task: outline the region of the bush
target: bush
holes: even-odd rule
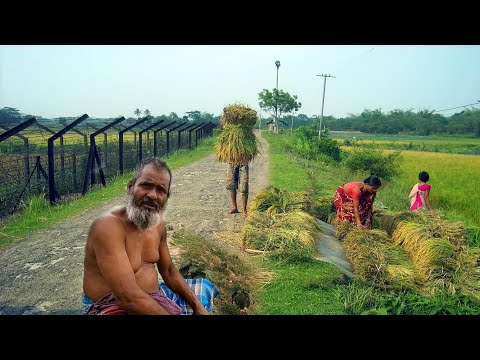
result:
[[[340,161],[340,156],[341,152],[339,143],[335,140],[326,137],[322,137],[318,142],[318,149],[319,153],[325,154],[327,155],[336,161]]]
[[[403,158],[401,156],[399,151],[387,155],[383,155],[382,151],[370,148],[369,149],[361,148],[356,148],[349,152],[344,162],[345,167],[346,167],[353,172],[360,171],[369,173],[370,175],[374,175],[387,180],[399,174],[400,164]]]
[[[328,138],[328,132],[325,132],[321,139],[318,139],[318,133],[314,126],[302,126],[295,130],[294,134],[295,136],[292,148],[297,154],[306,159],[313,160],[319,160],[331,162],[331,160],[340,161],[341,155],[341,151],[339,143],[335,140]]]

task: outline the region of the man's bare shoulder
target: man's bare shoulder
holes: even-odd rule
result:
[[[115,208],[103,214],[96,219],[95,219],[90,228],[90,233],[97,234],[99,233],[102,234],[106,232],[114,232],[125,231],[127,224],[124,206],[119,208]]]

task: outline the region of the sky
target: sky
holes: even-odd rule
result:
[[[410,110],[442,110],[480,102],[480,45],[191,45],[0,45],[0,107],[14,107],[24,114],[37,115],[47,118],[76,117],[86,114],[93,118],[134,117],[134,109],[148,110],[155,116],[174,112],[181,117],[194,110],[220,116],[224,106],[235,103],[243,103],[259,111],[262,118],[270,115],[259,110],[258,95],[263,89],[273,90],[277,85],[277,68],[274,61],[280,61],[278,72],[278,88],[298,97],[302,105],[297,114],[305,114],[310,117],[321,114],[324,80],[321,74],[329,74],[326,83],[323,115],[341,117],[360,113],[366,109],[380,109],[385,113],[395,109]],[[466,108],[439,112],[447,117]]]

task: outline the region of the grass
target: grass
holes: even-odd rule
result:
[[[337,139],[347,139],[352,140],[354,136],[356,140],[377,140],[386,141],[409,142],[411,141],[417,143],[426,142],[434,144],[443,144],[447,143],[464,144],[473,144],[480,145],[480,139],[472,136],[464,136],[460,135],[448,136],[442,136],[432,135],[428,136],[410,135],[381,134],[371,134],[354,131],[330,131],[331,137]]]
[[[431,177],[428,183],[432,186],[430,197],[433,208],[443,210],[449,219],[463,221],[468,225],[480,226],[480,193],[474,190],[474,184],[480,177],[480,156],[470,155],[430,153],[411,151],[401,151],[404,160],[401,166],[401,174],[395,178],[378,193],[378,197],[391,210],[407,210],[410,205],[407,196],[414,184],[418,182],[418,172],[427,171]]]
[[[262,135],[269,143],[270,147],[270,184],[281,189],[286,189],[293,192],[307,189],[312,187],[309,175],[302,163],[294,160],[291,156],[285,156],[284,150],[284,141],[282,137],[276,136],[263,132]]]
[[[370,134],[355,132],[343,132],[331,131],[332,138],[340,140],[341,143],[348,141],[353,144],[368,147],[398,150],[416,150],[426,152],[434,152],[460,154],[480,155],[480,138],[469,136],[426,136],[404,135]]]
[[[332,282],[342,274],[336,267],[330,264],[314,260],[309,262],[295,263],[284,263],[269,259],[267,259],[258,264],[276,273],[275,279],[265,286],[258,298],[261,314],[276,315],[335,315],[344,314],[343,305],[335,296],[333,291],[336,286]]]
[[[263,137],[269,142],[271,155],[270,166],[270,184],[281,189],[285,189],[289,191],[300,191],[309,189],[314,191],[315,195],[322,196],[331,196],[333,198],[336,188],[341,184],[350,181],[357,176],[360,181],[361,175],[354,174],[342,167],[338,167],[319,162],[307,160],[293,154],[285,152],[285,142],[289,140],[289,135],[283,136],[275,136],[264,132]]]
[[[23,212],[0,223],[0,248],[31,235],[36,231],[47,228],[55,224],[89,209],[96,206],[101,206],[125,194],[127,184],[133,175],[133,171],[122,176],[118,176],[107,183],[107,187],[94,190],[88,193],[83,197],[65,204],[55,206],[51,206],[41,197],[36,197],[26,202],[30,205]],[[191,151],[184,149],[175,152],[164,159],[172,171],[185,165],[189,164],[213,153],[213,138],[208,138],[201,141],[198,147]]]
[[[336,299],[333,293],[334,286],[331,281],[339,277],[340,272],[335,266],[315,260],[309,261],[283,261],[279,262],[272,259],[268,259],[257,264],[275,273],[277,277],[268,284],[258,293],[260,314],[271,315],[287,314],[291,315],[322,314],[343,314],[343,306],[340,301]],[[312,189],[318,194],[329,194],[333,197],[334,192],[339,180],[339,174],[321,170],[322,165],[304,160],[291,154],[285,153],[285,137],[263,132],[263,136],[270,144],[270,174],[269,185],[290,191],[298,191]],[[340,177],[347,176],[343,171]]]
[[[276,277],[262,289],[258,296],[260,314],[360,314],[364,313],[413,314],[478,314],[479,310],[478,305],[467,299],[452,297],[440,297],[426,298],[416,294],[405,295],[401,292],[385,292],[365,284],[335,285],[331,282],[338,277],[339,270],[332,265],[311,261],[287,263],[279,263],[271,259],[258,264],[275,273]],[[478,158],[474,156],[428,153],[416,153],[405,151],[401,153],[405,159],[402,166],[402,174],[391,181],[384,181],[376,197],[392,210],[406,210],[409,206],[406,198],[420,171],[424,170],[429,172],[431,176],[433,206],[445,210],[450,217],[476,224],[480,219],[476,216],[480,202],[473,193],[472,182],[479,177],[479,165],[472,163]],[[302,159],[286,152],[285,142],[289,137],[263,133],[270,145],[271,153],[270,185],[292,191],[314,189],[316,195],[333,197],[336,187],[345,182],[363,179],[366,174],[352,173],[340,166],[334,166]],[[451,200],[452,194],[458,198]]]

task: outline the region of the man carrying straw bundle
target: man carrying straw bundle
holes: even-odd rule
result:
[[[253,131],[253,128],[257,120],[257,112],[242,103],[225,106],[220,123],[222,130],[215,144],[216,152],[218,161],[227,162],[226,189],[230,191],[232,207],[227,214],[232,214],[239,213],[236,197],[237,197],[237,189],[242,195],[242,212],[245,217],[247,213],[248,190],[249,180],[249,163],[258,153],[257,140]]]

